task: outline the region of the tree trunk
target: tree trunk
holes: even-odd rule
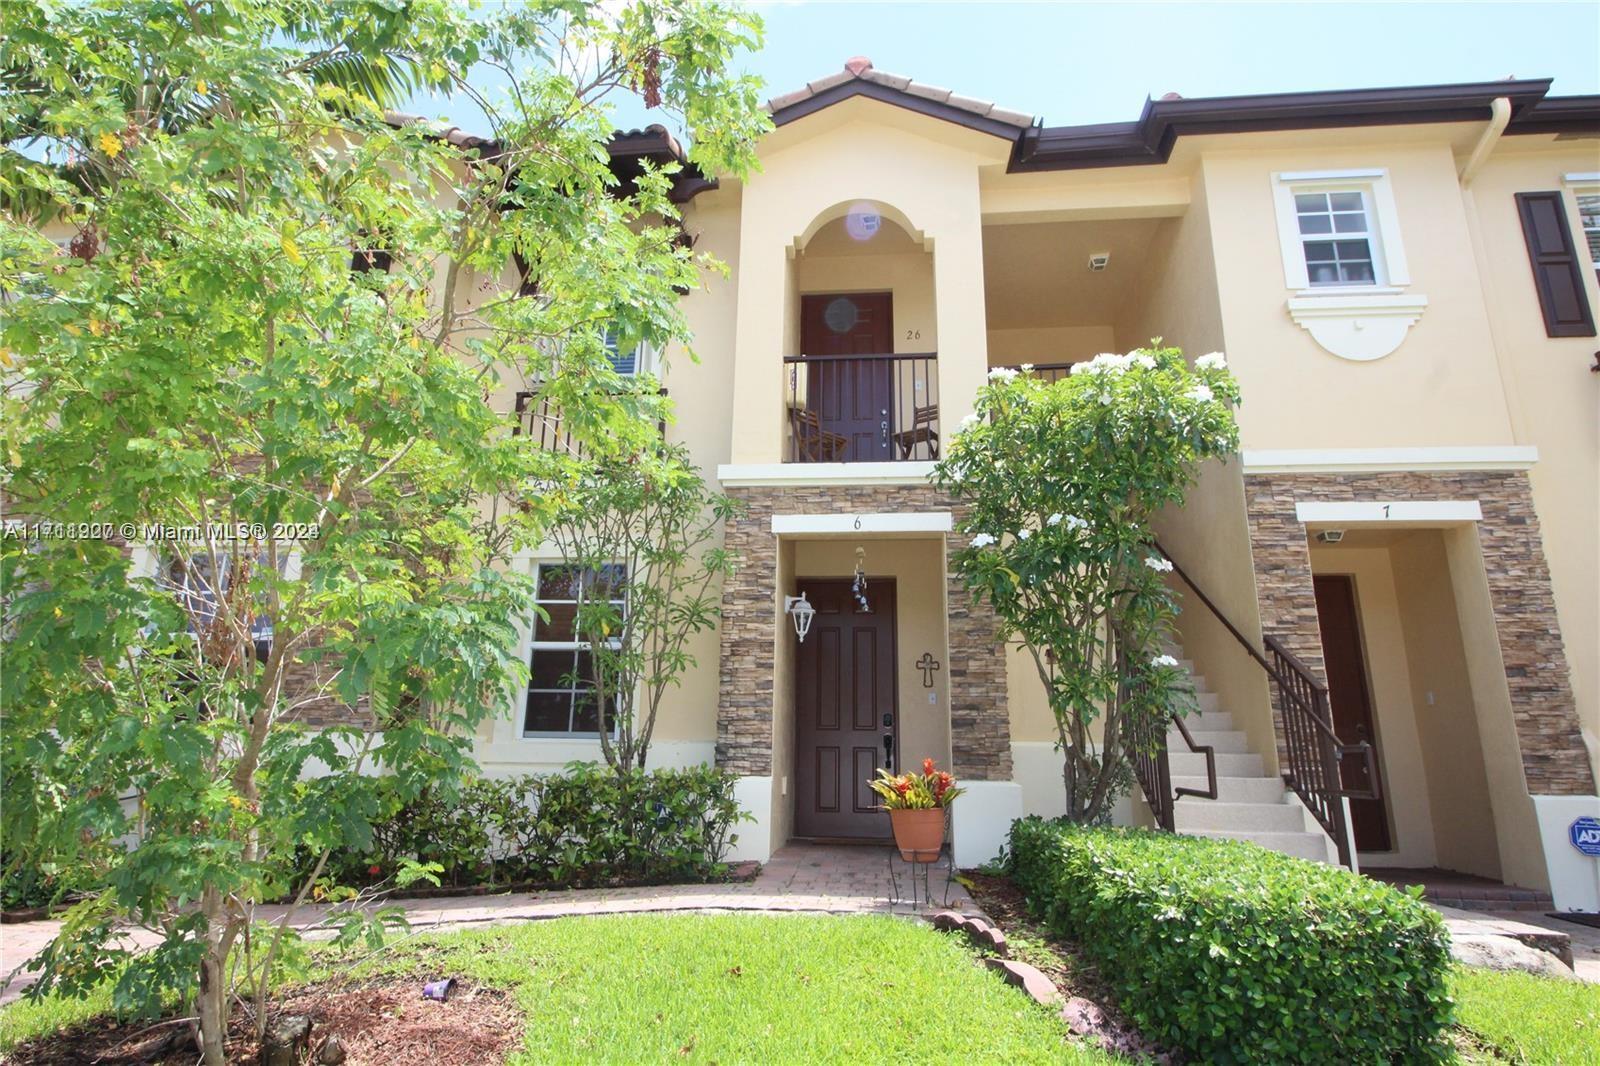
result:
[[[217,953],[219,945],[210,944],[201,964],[200,986],[197,998],[197,1010],[201,1033],[202,1060],[205,1066],[226,1066],[224,1047],[228,1009],[228,1002],[225,972],[225,958],[220,958]]]

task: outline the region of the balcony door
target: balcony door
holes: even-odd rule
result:
[[[801,297],[800,349],[807,362],[807,407],[817,414],[821,430],[844,438],[843,461],[890,461],[893,434],[893,361],[886,357],[893,351],[892,293],[807,294]]]

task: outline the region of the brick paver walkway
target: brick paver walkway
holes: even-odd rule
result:
[[[947,889],[950,908],[973,914],[980,913],[960,884],[950,879],[948,861],[942,861],[928,871],[933,903],[925,903],[919,883],[917,905],[911,903],[910,869],[896,857],[892,859],[902,901],[891,903],[890,849],[886,847],[792,844],[780,849],[752,881],[744,883],[573,890],[400,901],[414,932],[582,915],[645,912],[730,910],[777,912],[921,914],[944,907]],[[41,921],[0,926],[0,981],[44,947],[59,931],[59,921]],[[16,998],[32,979],[23,973],[0,989],[0,1005]],[[306,906],[296,916],[295,925],[309,930],[321,920],[326,908]],[[283,910],[265,906],[258,910],[262,921],[275,921]],[[128,935],[135,944],[154,943],[153,935],[137,930]]]

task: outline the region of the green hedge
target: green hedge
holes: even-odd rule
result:
[[[330,882],[353,886],[380,882],[392,876],[403,858],[440,863],[446,887],[527,883],[555,886],[712,880],[726,873],[722,855],[738,837],[731,831],[743,815],[734,797],[735,775],[707,767],[678,770],[638,770],[622,775],[604,766],[573,764],[560,773],[471,780],[453,789],[438,789],[406,804],[384,789],[381,817],[374,823],[372,848],[333,854],[325,871]],[[310,864],[304,855],[297,864],[304,871]]]
[[[1120,1006],[1149,1037],[1208,1062],[1332,1063],[1437,1062],[1451,1058],[1446,1036],[1453,1013],[1446,982],[1450,959],[1447,935],[1440,917],[1418,899],[1344,869],[1295,859],[1240,841],[1186,837],[1141,830],[1091,829],[1027,818],[1010,830],[1013,879],[1053,930],[1076,942],[1118,996]]]

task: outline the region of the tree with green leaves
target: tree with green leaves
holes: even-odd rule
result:
[[[188,1007],[205,1062],[220,1063],[232,995],[254,995],[259,1028],[273,966],[292,945],[289,919],[262,928],[257,904],[326,891],[322,862],[332,849],[366,847],[379,801],[371,775],[389,775],[399,797],[450,785],[468,765],[476,724],[505,709],[527,673],[515,650],[533,590],[505,561],[543,538],[580,461],[517,433],[486,400],[511,382],[546,396],[596,449],[626,448],[653,434],[657,401],[622,389],[604,348],[607,329],[690,345],[677,297],[711,264],[681,241],[667,166],[620,187],[607,166],[610,95],[635,89],[685,124],[693,160],[710,173],[744,173],[765,123],[752,80],[728,73],[735,50],[759,43],[756,20],[722,5],[668,0],[597,6],[551,1],[471,12],[448,0],[325,4],[311,0],[113,0],[68,4],[8,3],[0,54],[0,266],[5,508],[16,521],[3,544],[5,670],[0,678],[5,852],[69,863],[92,850],[104,871],[43,957],[39,990],[81,991],[115,974],[117,1008],[153,1014],[174,993]],[[475,95],[487,116],[486,138],[471,141],[383,112],[388,95],[416,85]],[[155,949],[131,955],[116,938],[128,923],[157,931]],[[468,78],[487,67],[501,71],[507,90],[495,100],[474,92]],[[310,728],[306,717],[336,704],[358,721]],[[351,917],[344,935],[373,933]],[[290,875],[307,854],[312,874]]]
[[[1097,823],[1131,780],[1130,759],[1153,750],[1173,714],[1186,711],[1186,685],[1176,660],[1163,652],[1177,609],[1164,577],[1173,567],[1155,548],[1150,519],[1163,507],[1181,506],[1199,461],[1228,455],[1237,448],[1238,433],[1232,410],[1239,392],[1219,352],[1186,364],[1181,352],[1154,341],[1151,348],[1077,363],[1067,377],[1048,383],[1030,370],[995,369],[936,471],[937,481],[965,505],[961,528],[971,540],[954,558],[976,600],[989,603],[999,619],[1002,639],[1018,641],[1035,666],[1057,724],[1068,819]]]
[[[582,461],[580,479],[550,523],[550,540],[566,562],[566,594],[576,602],[573,630],[584,646],[577,685],[587,704],[579,712],[593,715],[606,763],[623,774],[645,766],[662,698],[696,662],[688,647],[691,636],[712,629],[720,616],[721,583],[732,573],[737,560],[719,542],[723,524],[740,511],[737,501],[709,490],[686,449],[656,440],[635,451],[594,455]]]

